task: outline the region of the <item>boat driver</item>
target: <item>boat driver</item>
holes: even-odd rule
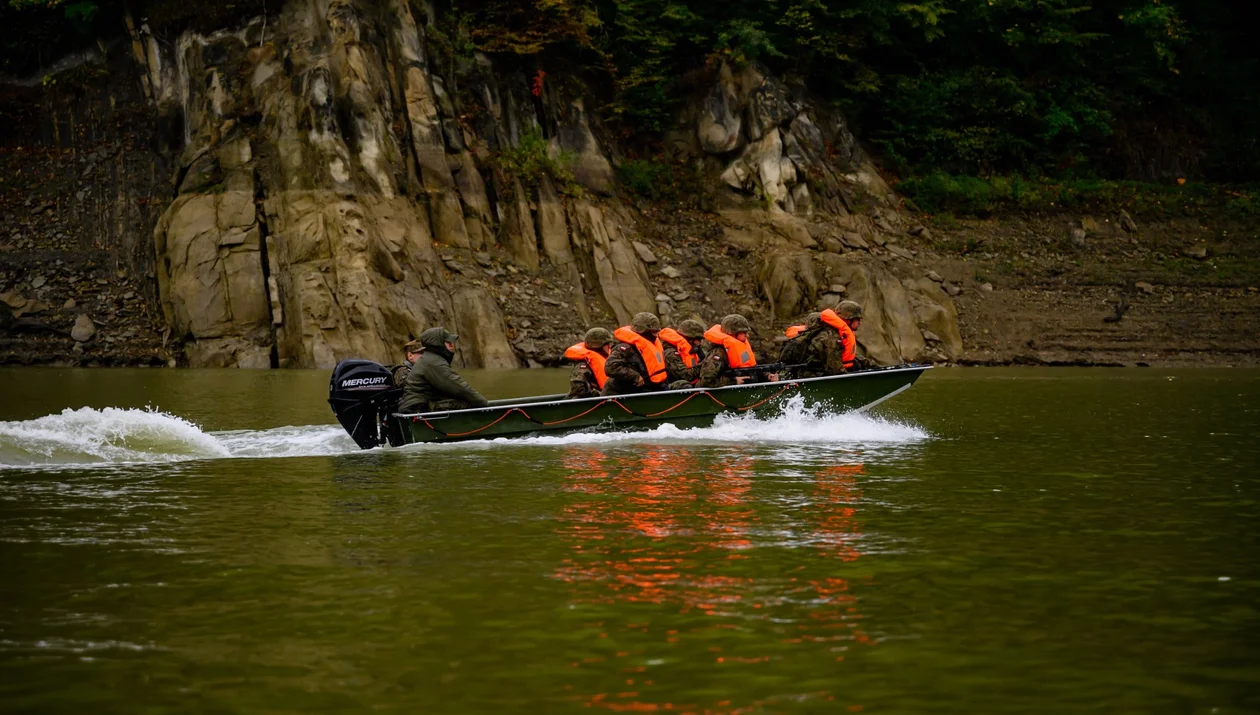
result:
[[[468,384],[450,365],[454,355],[457,336],[441,327],[432,327],[422,332],[419,341],[423,350],[416,361],[404,386],[404,394],[397,410],[403,413],[418,413],[484,407],[489,404],[486,398]]]

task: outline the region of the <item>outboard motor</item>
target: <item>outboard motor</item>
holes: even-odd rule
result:
[[[339,422],[361,449],[368,449],[397,441],[388,439],[391,431],[387,418],[396,408],[403,391],[393,385],[393,373],[389,368],[378,363],[360,359],[342,360],[334,369],[330,383],[329,403]]]

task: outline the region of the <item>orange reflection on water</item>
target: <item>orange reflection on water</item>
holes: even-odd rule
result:
[[[751,499],[755,459],[732,448],[702,462],[689,450],[646,447],[639,454],[618,453],[614,459],[600,451],[574,447],[564,458],[570,473],[569,491],[579,496],[564,508],[562,533],[570,539],[572,551],[554,575],[574,587],[573,603],[603,606],[630,604],[674,605],[678,614],[702,613],[706,622],[678,621],[679,627],[660,632],[664,647],[609,648],[604,657],[572,663],[574,668],[591,667],[604,674],[618,662],[628,688],[576,698],[586,706],[610,710],[727,713],[763,711],[767,703],[759,700],[737,706],[728,701],[702,706],[651,698],[660,688],[643,677],[652,671],[650,654],[684,658],[681,668],[704,671],[702,645],[708,652],[708,669],[775,668],[800,656],[777,645],[767,653],[749,652],[749,642],[742,637],[754,623],[775,623],[754,628],[782,632],[780,643],[818,644],[837,662],[850,643],[874,644],[861,629],[857,600],[843,577],[817,574],[819,568],[802,566],[810,576],[786,579],[788,571],[759,578],[749,574],[747,552],[757,546],[754,528],[769,505]],[[776,517],[789,525],[769,534],[766,548],[781,548],[782,531],[804,531],[816,552],[839,567],[860,558],[857,510],[861,496],[857,478],[865,472],[863,464],[827,466],[816,473],[811,494],[804,509],[791,508]],[[596,644],[640,643],[652,624],[640,621],[610,635],[601,621]],[[835,695],[825,692],[793,696],[834,702]]]

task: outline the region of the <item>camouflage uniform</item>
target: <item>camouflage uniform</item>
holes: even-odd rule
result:
[[[715,345],[708,350],[700,365],[700,380],[697,386],[707,388],[720,387],[737,384],[735,378],[731,373],[725,349]],[[721,328],[727,335],[735,336],[738,332],[751,332],[750,326],[746,318],[737,314],[731,314],[722,319]]]
[[[668,343],[663,343],[663,350],[667,370],[670,389],[684,389],[694,386],[700,377],[701,366],[700,362],[690,367],[685,364],[677,348]],[[691,352],[702,362],[707,354],[704,348],[704,326],[698,321],[689,319],[681,322],[677,330],[683,337],[687,338],[691,346]]]
[[[806,345],[804,362],[807,367],[798,369],[794,375],[802,378],[819,377],[844,373],[845,369],[842,358],[843,354],[839,331],[829,326],[824,325],[821,329],[813,333]]]
[[[405,359],[404,363],[392,368],[393,380],[394,387],[403,388],[415,364]],[[418,340],[414,340],[407,343],[403,346],[403,350],[404,356],[411,354],[419,354],[423,352],[424,348]]]
[[[570,387],[568,397],[574,399],[600,396],[601,390],[594,372],[586,360],[579,360],[572,369],[569,377]],[[613,341],[613,336],[608,330],[601,328],[592,328],[584,335],[584,344],[587,349],[597,351]]]
[[[823,322],[820,318],[807,323],[807,331],[793,340],[804,340],[803,354],[798,360],[808,366],[796,371],[795,375],[802,378],[817,377],[841,374],[846,372],[843,359],[844,347],[840,340],[840,331]],[[845,320],[861,319],[862,313],[860,305],[852,301],[843,301],[835,312]],[[784,347],[784,361],[789,362],[789,346]],[[855,357],[855,367],[861,363]]]
[[[607,396],[630,394],[663,389],[664,385],[650,382],[647,367],[637,348],[633,344],[619,343],[612,350],[605,366],[605,372],[608,379],[601,394]],[[635,315],[631,324],[631,330],[653,340],[660,329],[660,319],[652,313],[642,312]]]

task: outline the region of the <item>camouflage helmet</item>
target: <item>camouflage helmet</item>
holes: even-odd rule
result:
[[[586,331],[584,338],[584,343],[587,348],[592,349],[600,348],[613,342],[614,338],[611,332],[604,328],[596,327]]]
[[[659,331],[661,327],[659,318],[655,314],[648,312],[641,312],[634,315],[630,326],[633,331],[641,334]]]
[[[741,332],[751,332],[751,327],[748,321],[744,316],[737,314],[731,314],[724,317],[721,322],[720,326],[723,332],[729,335],[734,336]]]
[[[857,302],[849,300],[844,300],[837,306],[836,313],[842,318],[848,320],[861,319],[863,315],[862,307]]]
[[[702,339],[705,331],[704,325],[697,320],[692,319],[688,319],[683,321],[678,325],[677,332],[688,339]]]

